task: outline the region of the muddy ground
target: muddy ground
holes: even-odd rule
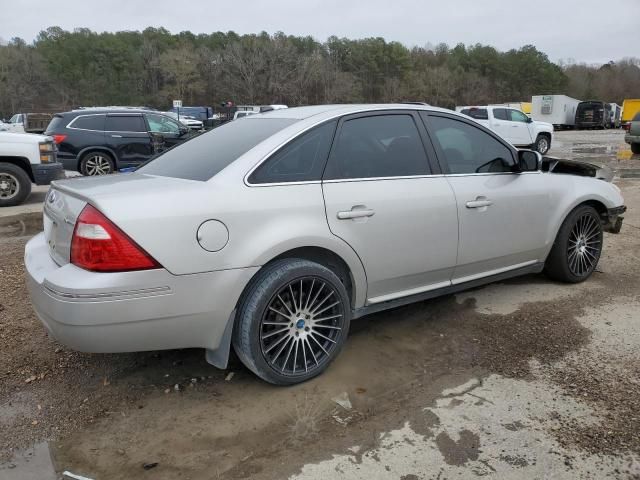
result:
[[[293,388],[272,387],[258,380],[235,359],[224,373],[207,365],[200,349],[113,355],[93,355],[74,352],[50,339],[31,311],[24,285],[22,250],[38,221],[0,227],[0,480],[56,479],[65,470],[94,479],[372,478],[406,479],[455,478],[640,478],[640,180],[618,179],[630,209],[621,235],[606,235],[604,252],[597,271],[587,283],[569,286],[551,282],[543,276],[529,276],[367,317],[354,323],[345,351],[322,377]],[[627,155],[619,132],[562,132],[552,154],[595,161],[629,173],[637,159]],[[333,399],[346,393],[352,408],[341,407]]]

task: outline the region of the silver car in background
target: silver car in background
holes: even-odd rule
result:
[[[268,383],[293,384],[322,373],[344,345],[351,320],[369,313],[527,273],[544,271],[553,279],[576,283],[589,277],[598,263],[603,243],[603,231],[618,231],[625,207],[618,187],[597,177],[592,169],[541,157],[532,151],[517,151],[499,136],[465,116],[431,106],[401,105],[337,105],[293,108],[256,115],[221,126],[165,153],[133,173],[58,181],[51,188],[44,205],[44,231],[27,243],[25,255],[29,289],[36,312],[50,333],[69,347],[88,352],[120,352],[193,347],[205,348],[208,362],[225,369],[232,345],[245,365]]]

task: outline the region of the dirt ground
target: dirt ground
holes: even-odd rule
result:
[[[273,387],[260,381],[234,359],[226,372],[208,366],[200,349],[113,355],[93,355],[74,352],[50,339],[31,311],[24,284],[22,254],[25,243],[38,227],[37,216],[17,224],[0,225],[0,480],[58,479],[65,470],[94,479],[282,479],[351,478],[355,479],[536,478],[640,478],[640,181],[630,178],[640,160],[627,154],[620,132],[560,132],[551,154],[601,163],[614,169],[629,209],[621,235],[605,234],[605,248],[597,272],[585,284],[559,285],[541,275],[529,276],[363,318],[354,323],[344,352],[323,376],[292,388]]]

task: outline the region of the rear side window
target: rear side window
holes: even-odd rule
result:
[[[487,120],[488,118],[488,114],[487,109],[479,108],[467,108],[469,109],[465,109],[461,110],[461,113],[471,117],[472,118],[482,120]]]
[[[497,108],[493,109],[493,115],[495,119],[502,120],[509,120],[508,116],[507,115],[507,110],[503,108]]]
[[[496,173],[511,172],[514,161],[511,150],[492,136],[479,128],[458,120],[430,115],[428,121],[447,163],[451,174]]]
[[[249,178],[249,182],[255,184],[290,182],[315,181],[320,180],[330,148],[337,121],[332,121],[304,133],[289,143],[273,155],[253,172]]]
[[[424,175],[430,173],[424,147],[412,115],[394,114],[357,118],[343,123],[337,138],[334,151],[331,155],[325,175],[325,179],[342,179],[388,177]]]
[[[71,128],[103,131],[105,126],[105,115],[92,115],[88,116],[81,116],[77,117],[69,126]]]
[[[138,171],[145,174],[164,176],[186,179],[204,181],[208,180],[249,150],[279,131],[293,124],[296,119],[268,118],[253,118],[249,117],[242,121],[228,123],[196,137],[167,151],[142,167]]]
[[[142,117],[142,115],[124,115],[120,116],[116,115],[110,115],[106,117],[105,130],[115,132],[147,132],[146,127]]]

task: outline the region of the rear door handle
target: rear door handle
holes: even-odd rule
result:
[[[341,211],[337,212],[337,218],[341,220],[369,217],[373,216],[376,212],[374,210],[360,207],[360,208],[354,207],[348,211]]]
[[[490,200],[485,200],[487,199],[483,200],[478,200],[466,202],[466,207],[469,208],[478,208],[487,207],[493,205],[493,202]]]

